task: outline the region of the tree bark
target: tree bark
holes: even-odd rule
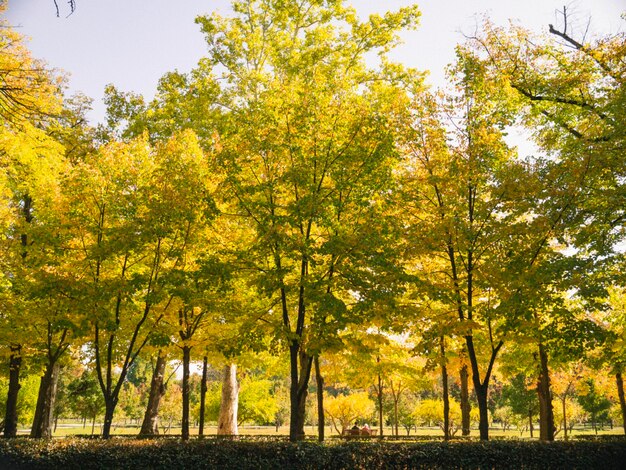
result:
[[[309,357],[304,351],[300,351],[300,374],[298,386],[298,415],[297,419],[298,423],[298,440],[303,440],[305,436],[305,430],[304,430],[306,418],[306,402],[308,394],[308,388],[313,361],[313,357]]]
[[[624,429],[625,434],[626,432],[626,402],[624,390],[624,384],[622,375],[621,370],[618,370],[616,374],[616,381],[618,393],[619,400],[622,414],[622,422]]]
[[[103,425],[102,435],[103,439],[109,439],[111,431],[112,425],[112,421],[116,405],[118,400],[118,396],[106,396],[105,399],[105,413]]]
[[[379,425],[379,435],[381,438],[384,434],[383,405],[383,384],[382,377],[379,370],[377,377],[378,383],[377,390],[377,394],[379,417],[378,415]],[[380,356],[377,356],[377,363],[380,363]]]
[[[532,411],[529,407],[528,413],[529,423],[529,427],[530,437],[533,438],[534,436],[533,416],[533,415]]]
[[[324,405],[323,407],[324,399],[323,393],[324,385],[324,380],[320,370],[319,357],[317,354],[314,359],[315,369],[316,374],[317,396],[318,425],[318,441],[323,443],[325,436],[325,426]]]
[[[449,418],[450,406],[449,399],[448,380],[448,376],[445,355],[445,345],[444,338],[442,335],[440,338],[441,366],[441,370],[443,401],[443,408],[444,440],[448,441],[450,438],[450,422]]]
[[[206,403],[207,385],[208,357],[204,355],[203,362],[202,377],[201,381],[200,402],[199,428],[198,435],[203,437],[204,433],[205,409]]]
[[[166,357],[160,350],[157,355],[157,358],[151,381],[148,401],[139,436],[151,436],[159,434],[158,423],[158,416],[160,401],[165,393],[164,377],[166,365]]]
[[[461,393],[461,406],[462,428],[462,436],[469,436],[471,423],[470,417],[471,411],[471,404],[469,398],[469,377],[467,365],[463,364],[460,371]]]
[[[540,441],[554,441],[555,430],[553,410],[551,397],[550,382],[548,366],[548,356],[542,343],[539,343],[540,371],[537,387],[540,409]]]
[[[568,438],[567,420],[566,411],[566,402],[567,394],[565,393],[563,394],[562,403],[563,423],[564,438],[567,442]]]
[[[404,389],[402,384],[402,380],[398,379],[397,381],[391,380],[389,382],[393,403],[393,423],[392,432],[396,437],[399,436],[399,413],[398,409],[399,403],[402,393]]]
[[[503,344],[501,340],[497,345],[493,346],[489,363],[484,380],[481,382],[480,374],[476,352],[474,348],[473,336],[469,335],[465,337],[468,355],[470,361],[475,393],[479,410],[479,428],[480,440],[489,440],[489,425],[488,402],[488,388],[494,363],[498,353]]]
[[[237,421],[238,399],[238,393],[239,391],[236,374],[236,364],[224,365],[223,374],[222,391],[217,434],[227,436],[238,435]]]
[[[398,397],[394,397],[394,421],[395,437],[399,436],[399,426],[398,409],[399,395]]]
[[[189,388],[190,360],[190,353],[191,347],[187,346],[182,346],[183,356],[183,366],[182,389],[182,428],[181,430],[182,440],[189,440],[189,398],[190,392]]]
[[[301,350],[298,342],[294,341],[290,347],[290,375],[291,379],[290,390],[290,441],[293,442],[303,440],[305,435],[304,431],[304,427],[306,408],[306,399],[308,392],[308,386],[313,362],[313,358],[309,356]]]
[[[475,386],[475,390],[479,411],[479,432],[481,440],[488,440],[489,432],[488,402],[487,404],[488,396],[487,387],[482,385]]]
[[[17,406],[19,391],[21,387],[19,381],[20,370],[22,364],[21,345],[17,344],[10,346],[9,373],[9,382],[6,407],[4,429],[4,437],[10,438],[17,436],[18,414]]]
[[[53,419],[54,404],[56,397],[59,372],[60,367],[56,361],[47,364],[44,374],[41,378],[38,396],[30,437],[35,438],[43,438],[48,439],[52,437]]]

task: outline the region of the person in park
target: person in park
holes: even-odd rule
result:
[[[356,422],[355,422],[354,426],[350,429],[350,434],[358,435],[360,433],[360,429]]]
[[[364,435],[369,435],[371,434],[371,430],[368,424],[366,422],[363,427],[361,429],[361,434]]]

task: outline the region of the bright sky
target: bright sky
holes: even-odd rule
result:
[[[195,16],[216,11],[223,15],[229,15],[230,0],[76,0],[77,9],[70,17],[64,17],[70,12],[66,0],[57,0],[62,16],[57,19],[53,0],[9,0],[6,16],[10,24],[18,27],[21,33],[31,38],[29,46],[35,57],[43,59],[52,67],[60,69],[70,74],[69,92],[81,91],[94,99],[93,122],[104,118],[104,107],[101,101],[105,85],[111,83],[122,90],[141,93],[149,100],[153,95],[159,78],[166,72],[175,69],[184,72],[193,68],[206,49],[203,37],[194,21]],[[582,34],[591,18],[591,30],[601,33],[616,32],[625,25],[619,15],[626,10],[626,0],[418,0],[347,0],[363,18],[374,12],[381,13],[417,2],[422,11],[421,26],[417,31],[404,34],[404,43],[394,54],[395,59],[418,69],[430,71],[429,82],[437,87],[443,85],[444,67],[454,59],[454,45],[463,40],[463,33],[469,34],[473,32],[480,16],[485,13],[497,24],[504,25],[511,19],[534,31],[547,31],[548,22],[558,24],[555,12],[565,4],[574,14],[574,25]]]

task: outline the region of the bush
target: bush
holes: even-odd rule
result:
[[[108,441],[76,439],[41,441],[20,438],[0,441],[0,469],[103,469],[130,468],[137,469],[214,468],[239,470],[273,468],[298,469],[412,469],[477,468],[580,469],[601,468],[605,470],[622,468],[626,459],[626,441],[591,441],[543,443],[521,441],[401,443],[363,442],[349,442],[334,444],[271,442],[252,442],[209,439],[184,442],[172,439],[153,440],[113,439]]]

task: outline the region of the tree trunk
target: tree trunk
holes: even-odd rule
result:
[[[207,385],[207,381],[208,357],[204,355],[203,362],[202,377],[201,381],[200,400],[200,405],[199,426],[198,435],[203,437],[204,433],[205,409],[206,403]]]
[[[41,378],[37,402],[30,436],[33,438],[43,438],[48,439],[52,437],[54,403],[56,398],[59,370],[59,366],[57,362],[47,364],[44,374]]]
[[[182,421],[181,428],[182,440],[189,440],[189,398],[190,392],[189,388],[190,360],[190,352],[191,348],[188,346],[183,346],[183,366],[182,389]]]
[[[539,346],[540,364],[540,373],[537,386],[540,408],[540,441],[554,441],[555,428],[554,423],[554,419],[551,396],[549,372],[548,367],[548,358],[544,346],[540,342]]]
[[[462,430],[462,436],[469,436],[470,432],[471,420],[470,422],[471,404],[469,398],[469,378],[468,369],[465,363],[460,370],[461,394],[461,408]]]
[[[117,397],[105,397],[105,413],[103,425],[102,435],[103,439],[109,439],[111,431],[113,415],[117,404]]]
[[[533,415],[532,411],[529,407],[528,413],[529,423],[529,427],[530,437],[533,438],[534,436],[533,416]]]
[[[224,365],[223,374],[222,391],[217,434],[220,435],[230,436],[238,434],[237,421],[238,399],[238,386],[236,374],[236,364]]]
[[[298,362],[299,344],[293,342],[290,346],[290,424],[290,441],[293,442],[299,440],[299,435],[298,416],[299,410],[298,389],[299,375]]]
[[[564,440],[568,440],[567,418],[566,415],[566,403],[567,393],[563,393],[562,404],[563,420]]]
[[[487,402],[488,398],[487,386],[482,385],[475,386],[475,390],[479,411],[479,428],[480,440],[488,440],[489,436],[489,427],[488,404]]]
[[[159,434],[158,423],[158,416],[160,401],[165,392],[164,379],[166,364],[166,356],[159,351],[157,355],[157,358],[151,382],[148,401],[139,436],[150,436]]]
[[[377,392],[378,408],[379,414],[378,418],[379,422],[379,436],[382,437],[384,432],[383,409],[383,386],[382,377],[379,371],[377,377],[378,383]],[[377,358],[377,363],[380,363],[380,355]]]
[[[622,416],[622,424],[624,428],[624,432],[626,433],[626,402],[624,390],[624,384],[622,374],[620,369],[616,374],[616,381],[618,393]]]
[[[624,432],[626,435],[626,399],[624,396],[624,380],[622,376],[622,370],[619,368],[615,374],[615,382],[617,385],[617,394],[619,401],[620,407],[622,411],[622,425],[624,428]]]
[[[306,399],[308,392],[308,385],[313,362],[313,358],[308,356],[305,352],[301,351],[299,343],[293,342],[290,348],[290,376],[291,380],[290,389],[290,441],[293,442],[303,440],[305,435],[304,431],[304,427],[306,407]]]
[[[4,430],[4,437],[10,438],[17,436],[18,415],[17,404],[19,391],[21,387],[19,380],[20,371],[22,362],[21,351],[21,345],[10,345],[9,376],[9,383],[7,397]]]
[[[324,437],[325,430],[325,419],[323,402],[324,400],[323,392],[324,386],[324,380],[320,370],[319,360],[319,356],[316,355],[314,359],[315,369],[316,374],[317,396],[318,425],[318,441],[323,443],[325,436]]]
[[[306,401],[308,394],[308,386],[306,389],[302,389],[300,385],[298,388],[298,399],[297,416],[297,441],[304,440],[305,436],[305,432],[306,408]]]
[[[297,429],[297,440],[303,440],[305,436],[305,429],[304,431],[306,416],[306,401],[308,394],[308,386],[313,362],[313,358],[308,356],[307,354],[301,351],[300,354],[300,371],[298,385],[298,394],[297,398],[298,402],[298,413],[297,420],[298,424]]]
[[[479,426],[480,440],[489,440],[489,434],[488,394],[488,389],[493,366],[498,353],[504,343],[500,340],[495,347],[492,343],[492,349],[488,367],[483,381],[481,383],[481,378],[476,351],[474,348],[473,336],[469,335],[465,336],[467,351],[471,366],[472,375],[472,379],[479,409]]]
[[[399,436],[399,425],[398,410],[399,394],[398,397],[394,397],[394,419],[395,437]]]
[[[442,365],[441,370],[442,377],[443,399],[444,437],[446,441],[450,439],[450,406],[449,399],[448,380],[447,367],[444,365]]]
[[[440,337],[441,367],[442,387],[443,399],[443,413],[444,435],[444,440],[450,440],[450,422],[449,415],[450,409],[449,398],[448,381],[448,377],[445,354],[445,345],[444,338],[443,336]]]

